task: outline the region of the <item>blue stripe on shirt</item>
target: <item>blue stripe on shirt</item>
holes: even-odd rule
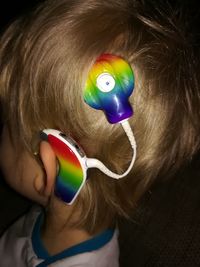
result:
[[[51,256],[48,253],[44,247],[42,241],[40,237],[40,231],[43,218],[42,214],[40,214],[35,224],[32,234],[32,242],[33,248],[35,253],[39,259],[43,259],[45,260],[36,267],[44,267],[59,260],[79,254],[89,252],[100,249],[102,247],[108,243],[112,238],[114,233],[114,229],[109,229],[90,239],[80,243],[65,250],[55,255]]]

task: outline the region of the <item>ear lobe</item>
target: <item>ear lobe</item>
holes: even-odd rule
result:
[[[40,146],[40,157],[44,167],[46,174],[46,181],[44,190],[44,194],[49,197],[54,188],[55,181],[57,172],[57,162],[55,154],[49,143],[45,141],[41,141]]]

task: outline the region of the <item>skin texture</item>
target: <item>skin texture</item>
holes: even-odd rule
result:
[[[44,185],[44,175],[42,170],[35,159],[31,155],[25,151],[20,154],[20,156],[16,154],[15,150],[10,138],[7,127],[4,127],[1,138],[0,149],[0,166],[5,178],[6,182],[15,190],[26,197],[40,204],[46,205],[49,198],[42,193]]]
[[[53,255],[60,252],[65,249],[91,238],[91,236],[84,229],[77,229],[72,227],[73,221],[79,219],[79,210],[73,211],[73,205],[69,206],[65,204],[55,197],[53,192],[57,169],[57,163],[55,155],[49,144],[46,142],[41,142],[40,147],[40,155],[43,165],[43,169],[29,153],[25,151],[16,156],[16,152],[9,135],[7,127],[4,127],[1,138],[0,149],[0,168],[2,169],[6,182],[15,190],[24,196],[32,200],[45,207],[45,219],[41,231],[41,237],[44,245],[50,255]],[[64,235],[68,237],[66,239],[60,238],[64,236]]]

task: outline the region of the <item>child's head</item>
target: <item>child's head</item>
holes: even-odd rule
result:
[[[37,175],[44,173],[34,159],[34,152],[38,151],[39,143],[37,136],[40,131],[46,128],[57,129],[74,138],[84,149],[89,157],[95,157],[101,160],[114,171],[121,172],[127,167],[131,157],[131,149],[123,131],[119,125],[112,125],[107,122],[103,112],[94,110],[84,103],[83,96],[83,90],[88,72],[98,56],[104,53],[110,53],[118,55],[126,59],[131,65],[135,74],[135,91],[130,100],[135,112],[134,116],[130,120],[137,141],[138,153],[136,163],[132,171],[127,177],[117,181],[110,178],[95,170],[89,171],[89,178],[74,205],[81,207],[82,213],[80,224],[91,230],[96,225],[100,226],[103,221],[108,221],[116,215],[124,215],[128,213],[129,209],[158,175],[165,174],[170,168],[172,172],[188,159],[192,157],[199,147],[199,127],[197,123],[199,114],[199,78],[195,73],[198,63],[195,58],[195,51],[187,38],[187,33],[182,29],[181,18],[165,3],[161,9],[143,1],[135,1],[65,0],[57,1],[48,1],[34,12],[12,24],[1,39],[0,58],[0,93],[5,122],[11,135],[13,153],[22,163],[20,154],[26,159],[30,157],[32,161],[30,165],[23,164],[21,173],[37,164]],[[48,180],[41,184],[41,180],[34,182],[35,177],[29,172],[26,178],[30,177],[31,185],[36,184],[36,188],[49,185],[51,191],[54,184],[48,185]],[[40,151],[48,161],[48,149],[44,143]],[[14,186],[19,192],[20,182]],[[46,202],[42,195],[42,200],[39,202]]]

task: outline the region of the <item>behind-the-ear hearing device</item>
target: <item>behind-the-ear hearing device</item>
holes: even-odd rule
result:
[[[110,123],[120,123],[122,126],[130,142],[133,152],[132,159],[128,168],[123,174],[118,174],[111,171],[100,161],[94,158],[88,158],[81,147],[70,137],[54,129],[46,129],[41,132],[41,139],[49,142],[57,157],[59,165],[59,169],[55,186],[55,195],[68,204],[72,204],[78,195],[86,180],[87,176],[87,169],[95,167],[111,178],[118,179],[125,177],[131,170],[136,158],[136,144],[134,136],[128,121],[128,118],[132,116],[133,111],[128,99],[134,88],[134,76],[130,66],[123,58],[109,54],[102,54],[96,61],[90,70],[88,76],[84,90],[84,99],[87,104],[93,108],[103,110],[107,118]]]

